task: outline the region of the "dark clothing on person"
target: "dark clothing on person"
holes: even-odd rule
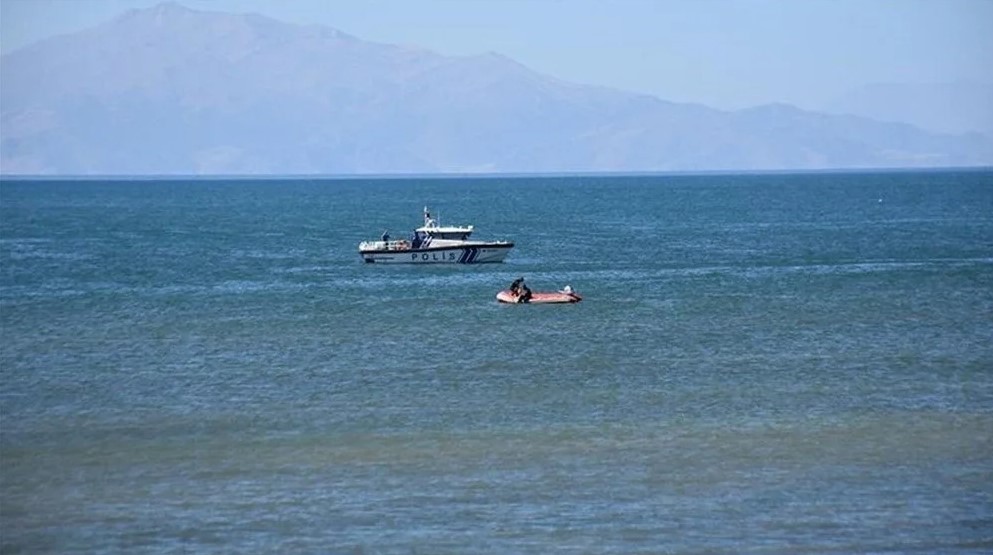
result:
[[[520,303],[525,303],[529,301],[532,297],[532,293],[530,289],[526,285],[522,283],[519,289],[519,294],[517,302]]]
[[[523,278],[516,278],[510,286],[511,293],[518,294],[523,284]]]

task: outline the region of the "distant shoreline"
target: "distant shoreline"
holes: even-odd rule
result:
[[[480,180],[485,179],[550,178],[640,177],[746,175],[886,174],[895,173],[980,173],[993,171],[993,166],[966,166],[960,167],[857,168],[756,170],[728,170],[597,172],[473,173],[450,173],[343,174],[194,174],[92,175],[0,174],[0,181],[164,181],[187,180],[209,181],[224,180],[295,180],[308,179],[333,181],[338,180],[389,180],[430,179],[443,180],[466,179]]]

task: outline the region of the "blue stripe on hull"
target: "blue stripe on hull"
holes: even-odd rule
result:
[[[478,256],[480,249],[475,247],[468,247],[463,249],[462,253],[457,263],[468,264],[473,263]]]
[[[367,263],[377,262],[390,263],[447,263],[470,264],[484,262],[499,262],[507,254],[503,252],[491,252],[488,256],[483,253],[484,247],[457,247],[455,248],[439,248],[426,250],[402,252],[398,251],[372,251],[360,252]]]

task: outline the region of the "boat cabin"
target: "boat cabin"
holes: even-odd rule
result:
[[[425,243],[434,240],[468,241],[473,230],[473,226],[459,227],[442,227],[434,225],[428,225],[415,229],[411,238],[411,242],[414,248],[418,248]]]

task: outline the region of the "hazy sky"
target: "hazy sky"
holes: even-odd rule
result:
[[[883,82],[934,83],[958,81],[993,82],[993,0],[387,0],[179,0],[189,8],[240,13],[255,12],[288,22],[324,24],[369,41],[420,46],[447,55],[477,54],[492,51],[506,55],[535,70],[566,80],[652,94],[666,100],[696,102],[730,110],[779,100],[816,110],[837,96],[860,85]],[[96,25],[129,9],[153,6],[160,0],[0,0],[0,48],[5,53],[43,38]]]

